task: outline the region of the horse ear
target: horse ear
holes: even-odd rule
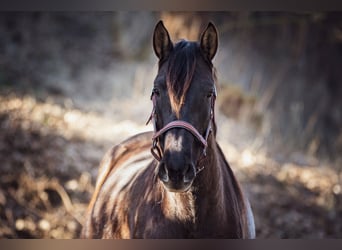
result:
[[[171,51],[173,47],[169,34],[164,25],[162,21],[160,20],[157,24],[154,30],[153,39],[153,46],[155,53],[160,60],[168,56],[169,52]]]
[[[214,57],[217,51],[218,45],[218,34],[214,24],[210,22],[209,23],[207,27],[204,31],[201,36],[200,43],[200,47],[204,55],[210,60],[212,60]]]

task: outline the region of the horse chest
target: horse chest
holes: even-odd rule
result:
[[[219,214],[213,210],[200,214],[201,211],[196,211],[194,205],[185,207],[184,204],[169,208],[170,204],[159,203],[152,206],[147,205],[139,211],[135,211],[134,213],[143,215],[140,217],[136,217],[131,229],[132,234],[132,238],[227,238],[232,230],[229,227],[229,223],[225,223],[226,220],[222,214]],[[133,211],[130,216],[133,220]]]

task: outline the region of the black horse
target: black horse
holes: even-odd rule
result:
[[[159,69],[155,80],[151,98],[153,102],[153,110],[150,118],[153,122],[155,131],[136,135],[112,148],[102,160],[95,192],[90,203],[82,234],[82,238],[255,238],[255,232],[253,215],[248,201],[244,196],[242,191],[216,140],[216,129],[214,111],[216,93],[214,68],[212,62],[218,48],[218,36],[215,26],[210,22],[198,42],[183,41],[173,44],[161,20],[156,26],[153,37],[153,48],[159,60]]]

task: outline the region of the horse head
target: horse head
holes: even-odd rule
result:
[[[151,98],[153,102],[153,110],[150,118],[154,124],[155,132],[153,139],[152,153],[159,162],[158,171],[158,177],[169,191],[182,192],[189,190],[196,176],[204,167],[203,163],[207,155],[207,149],[216,132],[214,116],[214,108],[216,93],[214,68],[212,62],[218,48],[218,35],[215,26],[210,22],[202,34],[199,41],[188,41],[182,40],[176,43],[171,42],[169,33],[161,20],[155,27],[153,38],[153,45],[154,51],[159,60],[157,75],[155,79]]]

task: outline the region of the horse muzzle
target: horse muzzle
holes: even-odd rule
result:
[[[196,176],[196,169],[194,164],[188,162],[166,161],[162,160],[159,165],[158,174],[159,179],[164,185],[167,190],[173,192],[185,192],[189,190]],[[179,164],[175,164],[175,162],[178,163]]]

